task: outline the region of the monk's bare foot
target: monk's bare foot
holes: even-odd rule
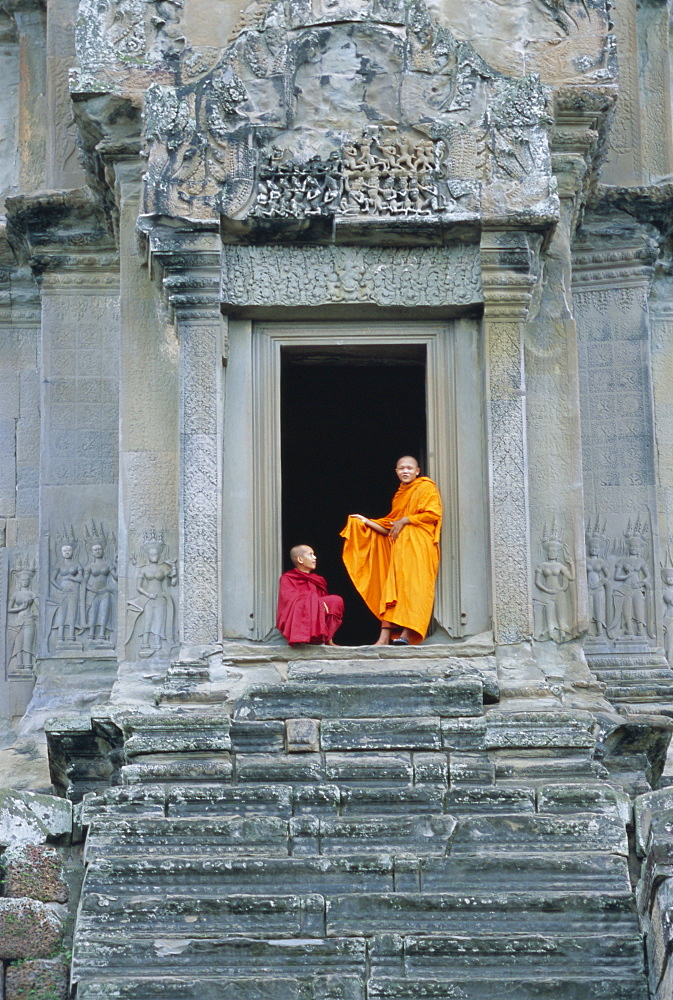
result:
[[[372,645],[379,646],[386,645],[390,644],[390,639],[391,627],[383,626],[379,637],[377,641]]]
[[[331,638],[326,645],[332,646],[336,646],[339,644],[336,644]]]

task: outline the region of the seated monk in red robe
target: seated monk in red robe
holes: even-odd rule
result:
[[[298,545],[291,549],[290,556],[295,568],[285,573],[280,577],[276,626],[292,646],[305,643],[335,645],[333,637],[343,620],[344,603],[342,597],[328,594],[326,580],[313,572],[317,561],[316,555],[310,546]]]

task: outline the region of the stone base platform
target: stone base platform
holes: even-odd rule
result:
[[[113,707],[90,721],[89,737],[111,768],[108,780],[85,794],[79,810],[86,838],[86,874],[75,934],[73,976],[78,1000],[254,1000],[490,1000],[501,992],[515,1000],[647,1000],[642,944],[631,881],[631,799],[619,768],[620,740],[613,739],[605,768],[605,734],[610,722],[585,711],[503,711],[490,663],[403,650],[369,656],[337,655],[260,660],[210,667],[178,663],[156,685],[155,703],[144,708]],[[62,762],[61,776],[76,789],[78,740],[75,723],[49,734]],[[625,741],[623,771],[634,768],[633,747]]]

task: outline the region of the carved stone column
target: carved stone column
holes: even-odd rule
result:
[[[532,631],[531,588],[530,584],[528,470],[523,332],[532,290],[535,280],[535,240],[524,233],[487,232],[482,235],[481,250],[482,279],[484,298],[484,337],[489,476],[493,626],[495,639],[498,644],[520,643],[530,639]]]
[[[166,241],[152,240],[153,254],[159,257],[166,272],[163,284],[174,312],[179,341],[180,433],[179,544],[181,572],[179,619],[182,649],[217,642],[221,636],[220,542],[221,530],[221,391],[223,359],[226,355],[225,328],[219,306],[219,285],[220,269],[219,236],[214,232],[191,237],[184,253],[169,253]],[[173,237],[171,241],[175,251],[181,237]]]

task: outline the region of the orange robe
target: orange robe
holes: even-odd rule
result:
[[[406,628],[416,634],[411,641],[418,643],[425,637],[430,621],[434,600],[434,590],[439,561],[439,543],[442,515],[441,499],[435,483],[427,477],[418,477],[414,482],[400,485],[393,499],[391,511],[387,517],[372,520],[390,530],[394,521],[406,516],[411,522],[404,526],[395,541],[375,531],[356,518],[350,516],[341,536],[345,539],[343,560],[354,585],[373,614],[382,621],[387,621],[401,629]]]

